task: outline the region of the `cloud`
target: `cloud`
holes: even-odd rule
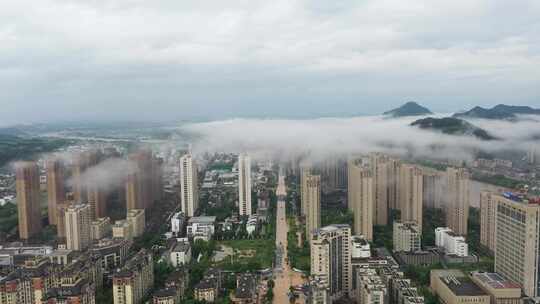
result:
[[[383,152],[391,154],[444,159],[472,159],[474,153],[480,150],[491,152],[504,150],[510,148],[527,151],[535,141],[525,139],[526,135],[540,129],[540,121],[525,121],[513,123],[497,121],[483,122],[482,127],[503,139],[498,141],[483,141],[472,137],[448,135],[422,130],[408,125],[417,118],[388,119],[380,116],[366,116],[349,118],[329,118],[308,120],[252,119],[237,119],[184,125],[181,130],[198,134],[200,139],[194,145],[194,151],[198,153],[205,151],[227,151],[238,152],[247,151],[257,156],[269,156],[287,158],[301,155],[306,153],[316,160],[320,160],[332,155],[347,155],[353,153]]]
[[[483,0],[430,1],[426,0],[309,1],[299,0],[253,1],[234,0],[221,3],[214,1],[133,0],[119,1],[46,0],[40,1],[21,0],[0,2],[0,103],[4,120],[12,122],[67,119],[135,119],[156,120],[200,117],[275,116],[309,111],[314,115],[342,112],[379,113],[410,98],[426,102],[436,110],[446,111],[501,102],[533,105],[538,102],[538,80],[540,76],[540,5],[534,0],[499,1]]]
[[[84,171],[80,178],[81,185],[86,188],[97,188],[106,192],[123,186],[127,176],[129,174],[137,172],[136,166],[133,162],[120,158],[108,158],[94,166],[91,167]],[[73,185],[74,181],[71,177],[67,182],[68,185]]]

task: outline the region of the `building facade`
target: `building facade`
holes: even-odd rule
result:
[[[240,216],[248,216],[252,214],[251,175],[251,159],[248,155],[244,154],[240,154],[238,158],[238,178],[239,204],[238,204]]]
[[[81,251],[86,249],[89,245],[91,240],[90,236],[91,222],[91,209],[89,204],[75,204],[68,207],[65,212],[66,245],[66,249]]]
[[[28,239],[41,231],[42,225],[41,217],[39,169],[36,163],[32,162],[20,162],[15,164],[16,185],[18,216],[19,237],[22,239]]]
[[[363,235],[367,240],[371,241],[373,238],[373,220],[374,214],[373,210],[374,206],[374,181],[372,172],[368,167],[364,166],[357,160],[349,160],[348,167],[348,176],[349,185],[348,192],[348,204],[351,206],[354,217],[354,233],[358,235]]]
[[[399,173],[399,186],[398,190],[399,204],[401,215],[401,220],[409,222],[412,221],[416,222],[420,231],[422,230],[423,198],[423,177],[422,170],[413,165],[404,164],[400,166]]]
[[[196,163],[191,154],[186,154],[180,158],[180,175],[181,207],[183,212],[189,217],[193,217],[198,207],[198,172]]]
[[[466,169],[447,168],[447,187],[448,201],[445,208],[446,218],[446,226],[453,230],[455,234],[466,236],[468,227],[467,227],[469,212],[470,200],[469,196],[470,180],[469,182],[470,174]]]

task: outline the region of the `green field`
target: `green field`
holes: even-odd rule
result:
[[[231,240],[218,242],[217,244],[227,246],[232,248],[234,252],[234,258],[233,256],[234,263],[231,265],[231,259],[229,258],[218,264],[222,265],[226,269],[251,268],[262,269],[272,267],[272,264],[274,256],[275,244],[273,239],[257,239],[255,240]],[[250,254],[250,258],[246,256]]]

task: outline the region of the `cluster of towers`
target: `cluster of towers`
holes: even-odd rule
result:
[[[373,240],[373,225],[388,225],[393,211],[399,211],[401,221],[408,222],[415,222],[421,230],[423,219],[423,206],[444,208],[446,216],[446,225],[459,235],[466,235],[469,205],[469,183],[470,177],[468,171],[462,168],[454,168],[450,167],[444,172],[434,170],[411,164],[404,163],[397,159],[378,153],[373,153],[366,156],[350,156],[346,162],[332,162],[336,165],[341,164],[339,168],[328,169],[325,162],[321,168],[316,168],[307,162],[300,164],[301,204],[301,213],[306,219],[306,237],[321,225],[321,216],[320,212],[322,184],[328,181],[338,186],[343,183],[340,172],[346,171],[347,206],[354,216],[353,232],[358,235],[362,235],[368,240]],[[333,175],[327,173],[332,171]]]
[[[57,237],[66,238],[66,216],[74,205],[87,205],[89,218],[86,222],[108,216],[108,204],[111,197],[118,197],[121,202],[125,201],[126,210],[150,208],[156,200],[161,198],[162,180],[161,161],[153,156],[151,150],[142,150],[129,155],[128,168],[109,168],[105,165],[95,170],[102,162],[108,159],[121,161],[116,153],[110,153],[105,154],[98,150],[91,150],[74,154],[70,161],[57,157],[48,158],[44,163],[47,185],[47,212],[48,224],[57,226]],[[43,225],[42,215],[40,181],[40,169],[37,163],[32,161],[17,162],[15,168],[18,208],[19,238],[26,240],[34,236],[40,232]],[[126,173],[108,172],[108,170],[121,170],[126,170]],[[111,180],[111,176],[117,178],[121,180]]]

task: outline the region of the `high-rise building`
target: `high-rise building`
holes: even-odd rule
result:
[[[245,154],[240,154],[238,158],[238,176],[239,198],[239,216],[248,216],[252,214],[251,179],[251,160],[249,156]]]
[[[74,200],[78,203],[87,202],[87,195],[86,190],[83,184],[82,178],[83,172],[87,169],[88,165],[88,159],[85,155],[85,153],[79,153],[74,156],[73,160],[72,177],[72,189]]]
[[[180,179],[181,203],[182,211],[189,217],[193,217],[198,207],[198,176],[197,165],[191,154],[186,154],[180,158]]]
[[[42,225],[41,219],[39,169],[35,162],[20,162],[15,165],[16,181],[16,186],[18,213],[18,217],[19,235],[21,239],[28,239],[40,232]]]
[[[469,175],[468,171],[462,168],[457,169],[455,168],[447,168],[447,194],[448,199],[445,210],[446,216],[446,226],[453,230],[457,235],[467,235],[467,227],[469,211]]]
[[[306,235],[309,236],[313,230],[319,228],[321,224],[321,217],[320,213],[321,203],[321,181],[320,175],[307,175],[305,183],[305,188],[306,214]]]
[[[352,282],[351,277],[352,275],[350,239],[351,235],[350,226],[341,224],[335,224],[318,229],[313,232],[311,239],[311,274],[316,277],[321,277],[326,278],[331,298],[336,299],[341,297],[350,295],[352,288]]]
[[[306,195],[307,185],[306,187],[307,177],[311,174],[312,168],[310,163],[308,162],[304,162],[300,164],[300,180],[301,208],[301,215],[306,216],[307,216],[307,206]]]
[[[126,187],[126,207],[128,210],[133,209],[143,209],[150,208],[158,197],[161,189],[157,186],[159,175],[156,171],[161,171],[157,162],[153,157],[152,150],[144,149],[134,153],[130,154],[129,157],[132,167],[127,176]]]
[[[396,252],[415,252],[421,250],[421,231],[415,220],[411,222],[406,222],[394,221],[393,226],[393,250]]]
[[[91,207],[91,213],[92,219],[102,218],[107,216],[107,194],[103,188],[98,185],[92,185],[87,188],[87,192],[88,202]]]
[[[413,221],[417,223],[420,231],[422,231],[422,215],[423,193],[423,178],[421,169],[413,165],[404,164],[400,166],[399,173],[399,186],[398,190],[399,204],[401,215],[401,220],[404,222],[408,222]]]
[[[126,220],[130,223],[133,236],[134,237],[138,237],[143,235],[145,230],[145,213],[144,209],[132,209],[127,211],[127,213]]]
[[[519,197],[511,193],[505,192],[503,196],[495,195],[496,203],[496,228],[495,271],[500,274],[505,278],[516,283],[520,284],[525,294],[530,297],[536,297],[540,296],[540,214],[540,200],[534,201]]]
[[[491,253],[495,253],[496,243],[496,219],[497,205],[496,194],[488,191],[484,191],[480,193],[480,244],[487,248]]]
[[[348,163],[348,203],[352,208],[354,219],[354,231],[355,235],[363,235],[367,240],[371,241],[373,238],[373,208],[374,204],[373,185],[373,178],[371,170],[358,162],[350,159]]]
[[[46,161],[47,184],[48,204],[48,219],[50,225],[57,225],[57,217],[58,212],[57,207],[60,204],[64,203],[65,199],[64,178],[64,167],[62,161],[58,159],[51,158]]]
[[[377,273],[375,269],[371,268],[360,268],[356,274],[356,286],[355,287],[357,296],[356,297],[358,304],[382,304],[387,303],[388,294],[386,285],[382,279]]]
[[[123,268],[114,273],[113,278],[113,300],[114,304],[138,304],[143,303],[143,299],[149,294],[154,284],[153,261],[152,254],[144,249],[143,249],[136,254],[136,255],[126,262]]]
[[[324,184],[323,191],[330,191],[328,192],[344,189],[347,187],[347,163],[341,157],[337,156],[332,156],[324,161],[322,171],[322,179]]]
[[[130,241],[130,243],[133,239],[133,233],[132,228],[133,228],[131,224],[128,220],[117,220],[113,226],[112,225],[112,230],[113,238],[118,238]]]
[[[422,168],[423,176],[423,203],[424,207],[429,208],[433,208],[442,209],[444,205],[444,196],[445,192],[444,189],[446,183],[444,173],[440,171],[433,169],[424,167]]]
[[[75,203],[72,201],[65,201],[64,203],[57,205],[57,236],[59,239],[63,239],[66,237],[65,218],[65,213],[68,207]]]
[[[65,211],[65,222],[66,244],[66,249],[81,251],[85,249],[89,246],[91,240],[90,236],[91,216],[91,209],[89,204],[75,204],[68,207]]]
[[[389,189],[391,185],[391,170],[388,169],[391,165],[391,159],[384,155],[377,153],[372,153],[370,156],[370,165],[373,178],[373,195],[374,199],[373,218],[374,225],[387,225],[388,221],[389,197]]]

